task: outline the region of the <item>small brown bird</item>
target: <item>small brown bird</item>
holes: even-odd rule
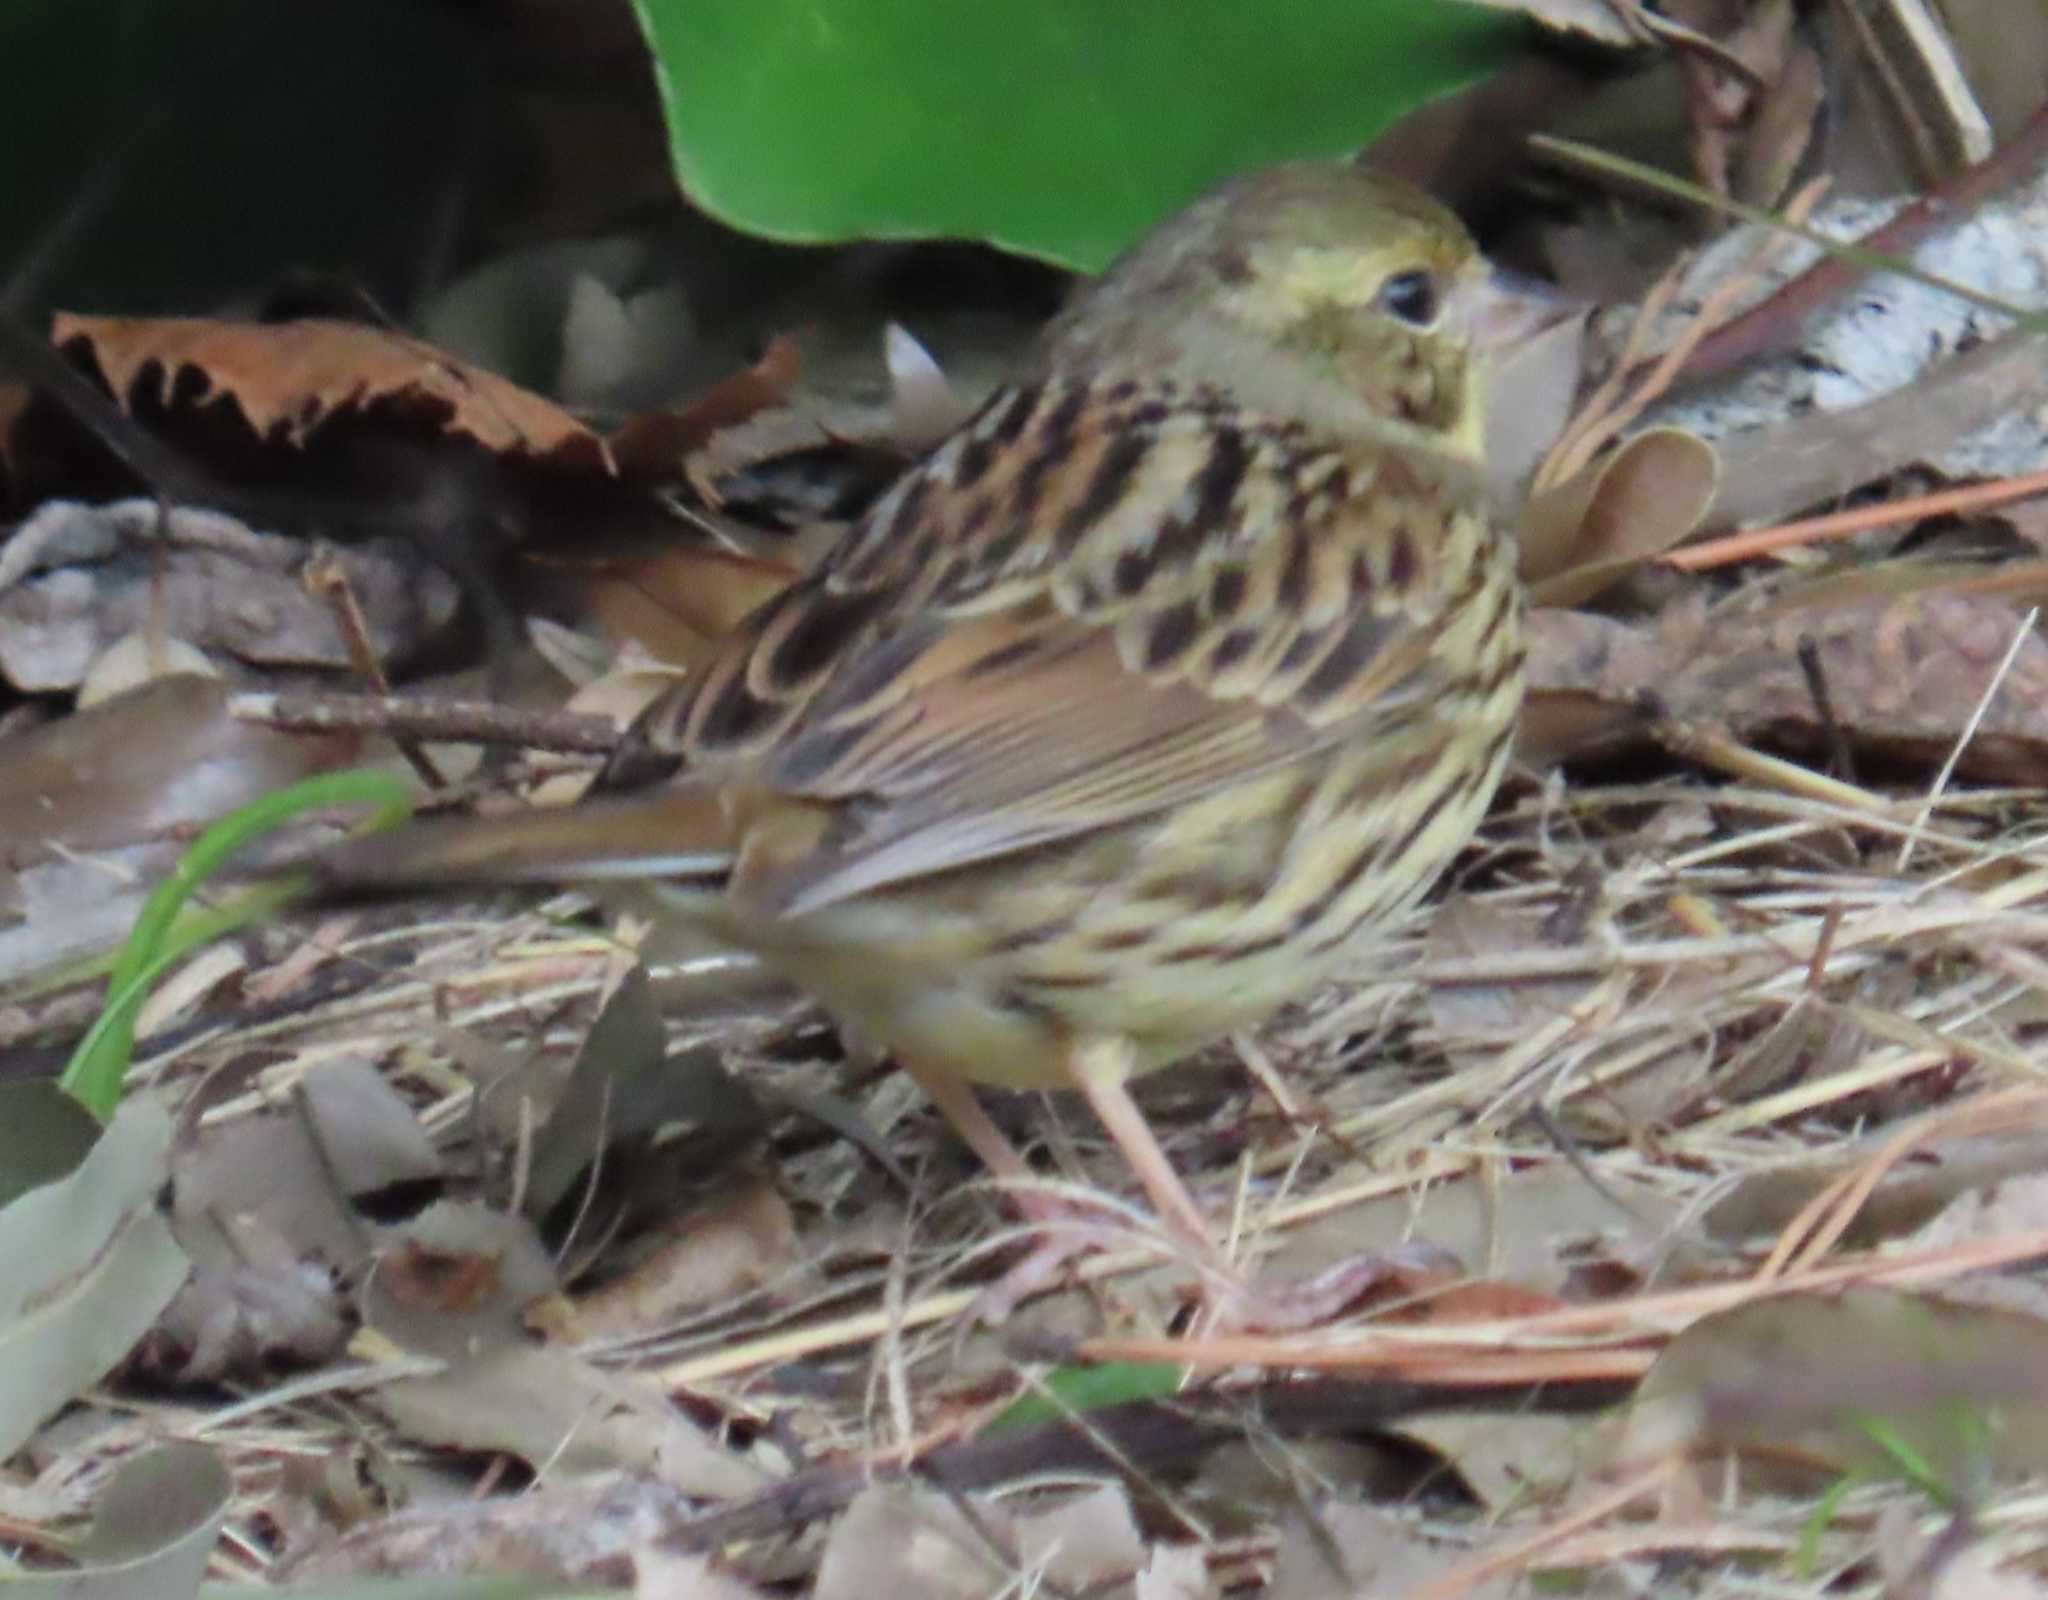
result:
[[[342,846],[320,864],[334,886],[627,879],[654,886],[667,913],[750,950],[901,1061],[997,1175],[1023,1177],[1026,1167],[968,1085],[1080,1089],[1126,1154],[1159,1213],[1213,1251],[1207,1225],[1128,1094],[1128,1082],[1312,989],[1378,925],[1416,901],[1472,832],[1501,777],[1522,695],[1521,602],[1510,545],[1480,491],[1484,351],[1554,316],[1551,302],[1499,282],[1452,214],[1409,188],[1348,166],[1302,164],[1264,171],[1216,189],[1143,239],[1048,329],[1035,376],[1004,389],[876,504],[817,568],[749,616],[703,675],[649,710],[603,796],[577,807],[493,821],[436,822]]]

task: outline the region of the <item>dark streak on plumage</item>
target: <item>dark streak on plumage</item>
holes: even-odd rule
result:
[[[1345,690],[1384,647],[1395,625],[1374,614],[1366,613],[1355,617],[1297,691],[1298,699],[1313,709]]]
[[[1084,492],[1063,516],[1053,535],[1054,550],[1063,558],[1120,502],[1151,448],[1151,438],[1138,431],[1124,431],[1115,436],[1104,449]]]
[[[1327,643],[1329,635],[1326,629],[1303,629],[1298,632],[1282,653],[1275,667],[1276,674],[1283,677],[1303,668]]]
[[[1398,593],[1405,593],[1413,587],[1418,577],[1419,563],[1411,535],[1407,527],[1398,525],[1389,533],[1387,564],[1389,585]]]
[[[797,615],[772,646],[767,665],[769,682],[795,690],[821,679],[846,654],[857,635],[873,620],[886,598],[872,591],[841,594],[818,590],[809,605],[796,607]]]
[[[692,742],[706,749],[720,753],[742,746],[761,735],[774,718],[776,706],[747,691],[743,675],[735,674],[712,694],[695,718]]]
[[[1153,673],[1162,670],[1183,656],[1199,636],[1200,618],[1194,602],[1184,601],[1158,613],[1151,621],[1143,661],[1143,670]]]
[[[984,476],[997,457],[997,445],[995,440],[971,432],[962,441],[950,473],[950,485],[957,490],[970,489]]]
[[[810,792],[841,769],[848,756],[871,732],[869,721],[860,721],[807,727],[774,754],[773,769],[777,783],[797,793]]]
[[[1030,659],[1039,653],[1043,642],[1036,638],[1026,638],[1003,646],[976,659],[965,668],[963,678],[969,681],[1003,671]]]
[[[1150,942],[1155,936],[1157,930],[1143,927],[1116,930],[1096,936],[1092,941],[1092,947],[1100,953],[1116,953],[1136,949]]]
[[[1421,810],[1415,820],[1389,850],[1390,859],[1398,860],[1407,854],[1437,818],[1452,797],[1456,785],[1447,783],[1440,786]]]
[[[1250,468],[1251,454],[1242,431],[1236,426],[1222,425],[1211,434],[1209,455],[1194,481],[1194,511],[1187,521],[1193,528],[1202,529],[1222,526]]]
[[[1287,525],[1288,552],[1282,568],[1277,590],[1277,602],[1282,612],[1297,613],[1306,605],[1311,573],[1311,551],[1306,531],[1297,523]]]
[[[1039,406],[1043,393],[1042,386],[1026,385],[1013,390],[1007,399],[1000,402],[1002,409],[989,431],[989,439],[996,446],[1005,448],[1014,444],[1021,435],[1031,416]]]
[[[1220,637],[1210,651],[1209,660],[1212,670],[1220,673],[1228,671],[1249,657],[1260,641],[1261,634],[1255,628],[1237,628],[1229,631]]]
[[[1315,899],[1294,914],[1290,923],[1290,936],[1299,937],[1315,929],[1330,913],[1341,899],[1387,857],[1381,849],[1368,848],[1359,851],[1338,876],[1325,886]]]
[[[1119,596],[1129,598],[1143,591],[1151,579],[1155,566],[1155,552],[1149,547],[1124,548],[1118,555],[1111,571],[1112,587]]]
[[[1235,616],[1247,596],[1249,584],[1248,575],[1241,565],[1227,564],[1217,568],[1210,577],[1207,601],[1210,616],[1221,622]]]

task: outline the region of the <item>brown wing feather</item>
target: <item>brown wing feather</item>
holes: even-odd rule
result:
[[[1423,712],[1441,681],[1428,645],[1485,531],[1464,487],[1421,476],[1437,469],[1360,448],[1343,453],[1209,396],[1119,385],[1052,384],[1005,393],[884,499],[818,571],[751,617],[700,684],[653,714],[643,731],[703,781],[837,806],[830,840],[756,889],[780,910],[804,911],[870,889],[1158,812],[1343,740],[1369,738]]]

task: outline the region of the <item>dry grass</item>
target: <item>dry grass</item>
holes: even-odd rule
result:
[[[1446,1282],[1302,1336],[1166,1339],[1163,1285],[1188,1281],[1143,1215],[1112,1208],[1102,1225],[1128,1243],[1086,1262],[1086,1298],[1056,1301],[1049,1326],[1096,1325],[1086,1357],[1176,1359],[1229,1384],[1321,1371],[1456,1383],[1636,1377],[1674,1334],[1708,1314],[1790,1292],[1885,1284],[1933,1292],[2018,1271],[2048,1252],[2042,1227],[1902,1244],[1868,1221],[1873,1196],[1970,1139],[2037,1133],[2048,1110],[2037,1047],[2048,966],[2048,838],[2039,794],[1808,794],[1680,776],[1634,786],[1527,782],[1499,809],[1451,887],[1370,956],[1369,974],[1280,1019],[1253,1048],[1298,1105],[1283,1111],[1225,1051],[1160,1083],[1153,1103],[1178,1158],[1214,1207],[1232,1206],[1241,1254],[1282,1273],[1326,1265],[1334,1244],[1439,1223],[1445,1195],[1468,1194],[1485,1215],[1472,1275],[1529,1290],[1519,1302]],[[907,1203],[862,1155],[801,1120],[781,1120],[771,1165],[799,1220],[799,1257],[767,1288],[582,1354],[639,1373],[744,1436],[796,1412],[810,1460],[896,1462],[970,1431],[1030,1373],[993,1334],[968,1332],[973,1265],[1005,1236],[990,1209],[939,1202],[957,1157],[899,1077],[790,1055],[791,1009],[778,1003],[710,1018],[671,1013],[673,1040],[716,1043],[737,1072],[771,1088],[850,1093],[905,1166],[929,1176]],[[151,1059],[150,1078],[178,1089],[260,1049],[272,1062],[245,1092],[206,1111],[209,1122],[249,1114],[323,1060],[374,1058],[444,1141],[470,1132],[481,1049],[572,1055],[624,958],[610,940],[541,915],[437,916],[355,931],[332,962],[382,972],[350,996],[257,1026],[225,1026]],[[1660,1594],[1874,1592],[1875,1566],[1841,1590],[1826,1581],[1871,1556],[1880,1512],[1942,1523],[1918,1490],[1865,1488],[1833,1507],[1810,1575],[1791,1560],[1816,1501],[1755,1490],[1688,1502],[1721,1480],[1666,1457],[1485,1518],[1433,1511],[1429,1526],[1467,1556],[1425,1592],[1454,1595],[1491,1573],[1661,1561]],[[374,1396],[420,1363],[366,1333],[348,1362],[223,1406],[138,1406],[152,1430],[215,1441],[248,1469],[247,1571],[262,1570],[257,1506],[287,1460],[319,1461],[365,1444],[399,1462],[432,1454],[384,1420]],[[1114,1188],[1119,1176],[1092,1133],[1049,1104],[1019,1103],[1078,1184]],[[1973,1489],[1972,1527],[2007,1550],[2048,1542],[2048,1500]],[[1566,1178],[1574,1237],[1514,1201],[1534,1173]],[[1730,1233],[1721,1208],[1774,1173],[1808,1174]]]

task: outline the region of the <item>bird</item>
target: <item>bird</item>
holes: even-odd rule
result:
[[[314,864],[325,888],[356,893],[519,882],[633,886],[660,917],[750,953],[899,1061],[998,1179],[1026,1180],[1030,1168],[975,1095],[974,1086],[1078,1090],[1124,1155],[1159,1218],[1216,1261],[1216,1235],[1130,1094],[1130,1085],[1316,989],[1431,886],[1476,830],[1507,764],[1523,690],[1522,600],[1512,539],[1483,487],[1486,372],[1493,353],[1560,316],[1556,295],[1491,267],[1454,214],[1416,188],[1345,162],[1294,162],[1226,180],[1150,230],[1048,324],[1028,365],[886,491],[812,568],[748,613],[692,676],[642,714],[591,796],[572,806],[487,818],[431,819],[331,847]]]

